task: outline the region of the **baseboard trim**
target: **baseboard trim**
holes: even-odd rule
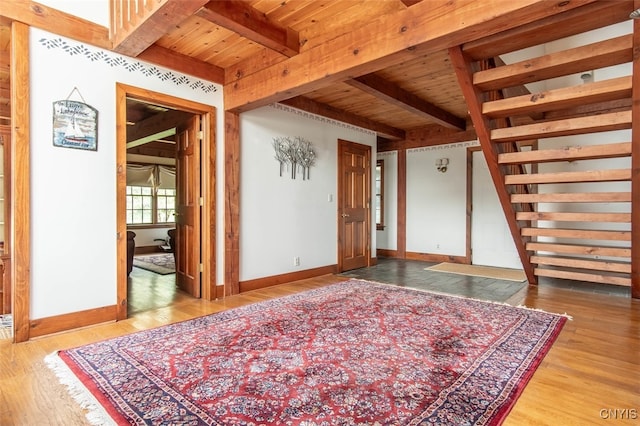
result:
[[[470,259],[464,256],[443,255],[426,253],[412,252],[406,252],[405,257],[399,257],[397,250],[377,249],[377,256],[401,259],[416,260],[430,262],[447,262],[465,264],[471,264]]]
[[[50,334],[79,328],[112,321],[116,321],[116,305],[112,305],[103,307],[38,319],[30,321],[30,327],[29,338],[39,337]]]
[[[426,253],[406,252],[406,259],[413,260],[417,260],[429,262],[446,262],[466,264],[470,263],[468,259],[464,256],[443,255]]]
[[[378,257],[383,256],[381,257],[385,257],[398,258],[398,254],[397,250],[381,249],[377,249],[376,252]]]
[[[320,267],[273,276],[272,276],[239,282],[239,287],[240,293],[272,286],[290,282],[324,275],[337,273],[337,264]]]

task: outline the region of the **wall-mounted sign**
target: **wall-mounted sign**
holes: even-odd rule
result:
[[[53,102],[53,146],[97,151],[97,125],[98,111],[88,104],[81,102],[69,100],[62,100]]]

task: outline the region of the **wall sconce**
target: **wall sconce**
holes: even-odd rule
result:
[[[438,171],[444,173],[447,171],[447,167],[449,163],[449,159],[447,158],[439,158],[438,160],[437,158],[435,164]]]

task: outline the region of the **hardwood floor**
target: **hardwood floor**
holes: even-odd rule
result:
[[[530,285],[522,295],[522,304],[552,312],[566,313],[574,317],[565,326],[558,339],[534,375],[506,420],[504,425],[538,425],[637,424],[640,414],[640,301],[621,296],[579,291],[542,284],[536,287]],[[136,314],[126,320],[40,338],[22,344],[12,344],[8,341],[0,341],[0,425],[76,425],[87,424],[83,411],[72,399],[43,361],[45,356],[55,351],[199,316],[259,301],[282,296],[348,279],[341,276],[329,275],[257,290],[211,302],[192,299],[178,292],[172,305]]]

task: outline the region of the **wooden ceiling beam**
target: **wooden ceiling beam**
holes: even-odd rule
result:
[[[197,77],[220,84],[224,83],[225,70],[215,65],[199,60],[195,58],[178,53],[157,45],[152,45],[143,52],[138,55],[138,58],[146,61]]]
[[[126,11],[118,9],[119,2],[111,2],[112,6],[112,12],[111,35],[114,51],[129,56],[136,57],[159,39],[195,13],[209,1],[207,0],[163,0],[159,1],[147,2],[150,8],[141,7],[136,11]],[[134,7],[137,2],[129,2]],[[113,9],[115,3],[116,10]]]
[[[56,34],[93,45],[105,49],[110,49],[112,45],[109,39],[109,30],[105,27],[33,1],[23,0],[15,0],[11,1],[3,1],[0,10],[0,15],[10,19],[16,21]]]
[[[127,142],[138,140],[164,131],[178,126],[191,116],[193,115],[188,112],[176,110],[171,110],[166,112],[156,114],[131,126],[127,126]]]
[[[306,93],[346,79],[367,74],[412,58],[417,54],[426,54],[477,39],[539,19],[590,3],[595,0],[570,0],[559,4],[540,0],[523,0],[515,2],[507,2],[500,0],[463,0],[456,2],[441,0],[418,3],[408,8],[383,16],[367,24],[349,31],[297,55],[225,85],[225,110],[237,112],[246,111]]]
[[[357,88],[386,102],[396,106],[448,128],[460,130],[465,130],[466,123],[464,119],[458,117],[446,111],[403,89],[397,85],[382,78],[374,74],[370,74],[352,79],[346,80],[345,83],[353,87]]]
[[[401,140],[405,138],[405,131],[400,129],[377,122],[322,103],[300,96],[280,101],[281,104],[287,105],[304,111],[367,129],[373,131],[386,138],[393,140]]]
[[[413,129],[406,131],[406,139],[398,141],[379,140],[377,146],[377,151],[379,152],[411,149],[423,147],[442,145],[454,143],[474,141],[477,137],[475,130],[472,125],[467,126],[467,130],[461,131],[449,129],[432,123],[431,125],[420,128]]]
[[[213,23],[219,25],[261,45],[289,57],[299,54],[300,45],[298,32],[290,28],[282,26],[270,20],[265,14],[250,6],[249,2],[237,0],[226,0],[224,1],[212,1],[198,11],[196,15]]]

